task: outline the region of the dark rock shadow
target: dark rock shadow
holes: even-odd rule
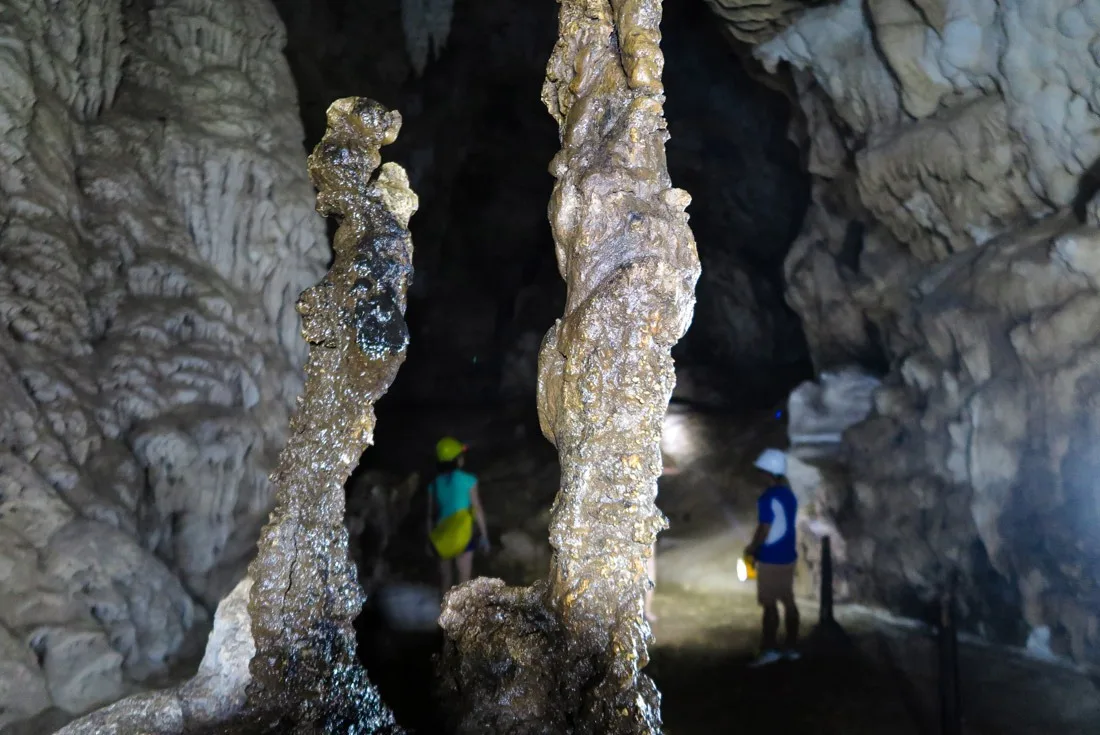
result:
[[[1080,223],[1085,223],[1087,218],[1087,205],[1100,191],[1100,158],[1097,158],[1082,174],[1079,180],[1076,194],[1071,205],[1073,213]]]
[[[662,692],[662,711],[667,733],[681,735],[760,731],[796,735],[882,735],[925,735],[889,677],[859,656],[810,656],[796,662],[785,662],[758,669],[749,668],[750,654],[702,649],[656,649],[648,671]]]

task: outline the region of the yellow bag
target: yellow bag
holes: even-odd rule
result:
[[[471,511],[468,509],[457,512],[443,519],[430,533],[430,539],[437,552],[442,559],[451,559],[457,557],[465,550],[473,536],[473,519]]]

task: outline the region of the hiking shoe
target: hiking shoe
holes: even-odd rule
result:
[[[797,651],[793,649],[789,649],[784,652],[784,658],[788,661],[797,661],[801,659],[801,654]]]
[[[750,668],[755,668],[775,663],[783,659],[783,654],[776,650],[766,650],[760,654],[756,660],[749,664]]]

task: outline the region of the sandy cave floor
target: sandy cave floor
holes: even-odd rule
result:
[[[939,733],[935,640],[928,633],[858,608],[840,606],[837,615],[854,644],[840,654],[807,655],[803,660],[754,670],[747,667],[758,646],[759,612],[751,585],[736,582],[734,562],[751,534],[755,493],[751,459],[760,449],[782,439],[782,426],[771,412],[740,418],[681,413],[666,426],[664,454],[680,473],[662,479],[658,501],[671,523],[659,540],[654,638],[648,670],[663,694],[662,711],[668,735],[742,732],[759,725],[771,732],[850,735]],[[499,576],[512,584],[528,583],[545,569],[549,550],[544,543],[548,509],[558,483],[554,453],[528,420],[502,421],[466,414],[460,419],[440,417],[411,422],[378,443],[379,456],[408,467],[410,447],[430,446],[441,427],[471,442],[471,468],[479,474],[494,543],[494,553],[475,562],[475,574]],[[1001,649],[965,644],[961,648],[962,698],[967,735],[1094,735],[1100,732],[1100,681],[1069,668],[1030,659]],[[439,634],[395,632],[368,611],[361,620],[361,654],[384,697],[404,725],[421,733],[445,733],[434,698],[431,656],[440,646]],[[394,572],[405,581],[434,581],[435,569],[419,541],[397,545]],[[819,615],[807,580],[799,581],[804,635],[811,633]],[[408,524],[410,534],[424,523],[418,516]]]

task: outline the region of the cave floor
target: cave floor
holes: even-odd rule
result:
[[[921,733],[906,702],[879,673],[878,667],[851,649],[755,669],[748,667],[759,649],[760,614],[751,584],[739,584],[727,568],[744,544],[743,532],[688,539],[667,538],[659,549],[654,634],[649,672],[662,692],[662,713],[668,735],[746,731],[760,727],[770,732],[857,735],[861,733]],[[804,636],[815,620],[816,610],[801,602]]]
[[[752,585],[737,583],[732,566],[750,536],[756,489],[750,479],[751,458],[781,430],[764,415],[738,419],[687,415],[666,427],[665,455],[683,471],[662,479],[658,501],[671,523],[658,542],[654,637],[648,669],[662,693],[662,713],[668,735],[746,732],[757,726],[789,735],[939,734],[936,642],[929,632],[855,607],[838,606],[837,617],[849,635],[851,646],[759,669],[747,667],[757,651],[760,621]],[[960,645],[961,693],[966,735],[1095,735],[1100,732],[1100,683],[1070,668],[982,645]],[[491,435],[496,451],[475,457],[494,546],[492,556],[475,561],[476,574],[501,577],[510,584],[527,584],[547,569],[549,551],[545,543],[547,510],[558,485],[554,453],[534,431],[513,431],[508,425],[489,431],[475,426],[471,416],[462,437]],[[431,657],[442,644],[438,633],[395,632],[368,614],[360,622],[362,654],[371,677],[404,726],[420,733],[446,733],[435,700]],[[434,563],[425,557],[418,531],[424,521],[415,517],[406,548],[394,561],[404,581],[434,584]],[[806,580],[799,580],[804,637],[810,634],[819,615]],[[432,434],[404,436],[401,445],[427,444]]]
[[[918,733],[903,700],[894,695],[872,668],[855,656],[806,657],[796,662],[784,662],[754,670],[748,666],[754,656],[759,632],[758,614],[750,595],[714,595],[667,587],[656,594],[655,609],[660,618],[655,627],[656,641],[647,670],[662,691],[662,713],[668,735],[689,735],[695,733],[746,732],[756,728],[785,733],[899,733]]]
[[[929,633],[888,622],[857,608],[840,608],[837,615],[851,639],[852,647],[824,654],[808,652],[802,660],[753,669],[748,667],[758,645],[759,613],[752,590],[728,593],[692,591],[667,585],[658,589],[654,605],[658,618],[648,671],[663,694],[662,711],[668,735],[731,732],[761,726],[772,732],[818,734],[892,733],[921,735],[939,733],[936,668],[936,643]],[[961,695],[966,735],[1083,735],[1100,732],[1100,696],[1095,682],[1073,670],[984,646],[963,644],[960,651]],[[801,602],[806,632],[811,634],[819,612],[811,602]]]
[[[836,616],[851,640],[848,647],[815,654],[812,640],[820,609],[812,599],[799,599],[808,651],[803,660],[754,669],[748,667],[759,647],[760,615],[752,583],[739,583],[727,569],[747,540],[746,526],[720,533],[666,536],[658,552],[658,584],[653,605],[657,615],[649,671],[663,694],[662,711],[669,735],[728,732],[760,725],[775,732],[825,734],[889,733],[922,735],[940,733],[936,641],[931,631],[854,606],[838,606]],[[1067,666],[1036,660],[1006,649],[965,642],[960,644],[960,685],[965,735],[1082,735],[1100,733],[1100,681]]]
[[[756,727],[793,735],[939,734],[936,642],[930,633],[857,607],[838,606],[837,615],[852,643],[843,649],[815,652],[811,644],[803,660],[754,669],[748,667],[757,650],[760,620],[752,584],[739,584],[725,568],[744,542],[741,530],[694,538],[667,537],[660,547],[654,611],[658,614],[648,670],[662,692],[662,709],[667,735],[740,732]],[[1003,649],[964,643],[960,647],[961,694],[967,735],[1094,735],[1100,731],[1100,683],[1068,667],[1031,659]],[[440,715],[434,707],[431,656],[442,643],[438,634],[397,633],[375,629],[365,650],[372,676],[402,723],[420,733],[445,733]],[[804,634],[811,637],[819,612],[813,600],[800,600]]]

